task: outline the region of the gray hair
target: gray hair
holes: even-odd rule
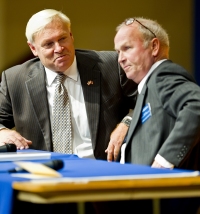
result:
[[[138,28],[142,35],[144,40],[144,47],[147,47],[150,41],[155,37],[153,34],[153,33],[155,34],[157,39],[159,40],[161,45],[169,48],[169,38],[167,33],[165,29],[156,21],[148,19],[146,19],[142,17],[134,17],[134,19],[138,20],[141,24],[137,23],[139,24]],[[117,33],[118,32],[120,28],[126,25],[125,22],[122,22],[116,29]],[[145,27],[141,26],[144,25]],[[148,28],[149,30],[145,29]]]
[[[34,41],[34,35],[36,34],[45,28],[45,26],[49,24],[50,22],[56,18],[58,18],[62,21],[67,24],[68,28],[70,29],[71,24],[70,20],[66,15],[59,11],[52,9],[45,9],[33,15],[29,20],[27,24],[25,34],[28,41],[28,42],[33,43]]]

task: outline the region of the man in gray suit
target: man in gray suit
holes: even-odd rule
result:
[[[166,32],[156,21],[140,18],[130,18],[118,26],[116,35],[114,40],[115,48],[119,55],[118,60],[121,66],[124,70],[128,78],[131,79],[138,84],[138,96],[127,138],[125,150],[125,162],[148,165],[159,168],[178,168],[200,170],[200,88],[190,74],[182,67],[174,63],[168,59],[169,55],[169,40]],[[189,211],[184,210],[185,213],[192,213],[192,207],[188,207]],[[182,213],[179,209],[176,213]]]
[[[0,144],[8,143],[12,143],[16,144],[18,149],[29,148],[43,150],[54,151],[52,140],[52,130],[53,100],[55,88],[55,78],[58,73],[65,74],[67,77],[64,84],[67,89],[70,102],[72,123],[73,137],[73,153],[81,157],[87,157],[112,161],[117,157],[123,139],[128,129],[129,116],[125,117],[130,109],[134,107],[135,99],[136,84],[126,78],[125,73],[119,67],[117,60],[117,53],[113,51],[102,51],[74,50],[74,38],[71,31],[70,21],[68,17],[57,10],[47,9],[34,14],[27,23],[26,32],[27,42],[32,52],[36,58],[6,70],[2,74],[0,93]],[[14,126],[16,130],[11,130]]]
[[[190,169],[200,169],[199,149],[200,131],[200,88],[189,73],[185,69],[169,60],[168,61],[169,47],[169,42],[167,33],[158,23],[151,20],[139,18],[133,19],[128,19],[117,28],[117,33],[115,37],[115,48],[119,55],[118,61],[128,77],[138,84],[138,95],[136,105],[134,111],[132,123],[128,133],[125,154],[125,162],[130,162],[138,164],[143,164],[161,168],[171,168],[176,167]]]

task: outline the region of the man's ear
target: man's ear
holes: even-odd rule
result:
[[[155,39],[152,39],[151,43],[152,47],[152,54],[153,56],[157,56],[160,48],[160,43],[158,39],[157,38],[153,38]]]
[[[35,46],[29,42],[27,42],[27,43],[31,50],[34,56],[38,56]]]
[[[72,32],[70,32],[70,36],[73,42],[74,42],[74,38]]]

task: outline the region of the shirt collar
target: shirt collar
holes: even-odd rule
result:
[[[150,69],[146,75],[139,84],[138,87],[138,93],[140,94],[145,83],[147,79],[153,72],[163,61],[168,60],[166,59],[162,59],[164,60],[160,60],[153,64]]]
[[[76,60],[76,56],[75,55],[74,60],[72,64],[64,73],[66,75],[70,78],[74,80],[75,81],[79,80],[78,79],[78,72]],[[55,79],[57,75],[57,73],[56,72],[49,69],[45,67],[43,68],[45,68],[46,76],[47,85],[49,85],[50,86],[53,82]]]

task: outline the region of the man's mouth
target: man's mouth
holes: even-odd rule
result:
[[[63,56],[59,56],[54,59],[54,61],[58,60],[59,61],[64,59],[66,55],[61,55]]]
[[[130,67],[130,65],[124,65],[123,68],[124,71],[128,70]]]

